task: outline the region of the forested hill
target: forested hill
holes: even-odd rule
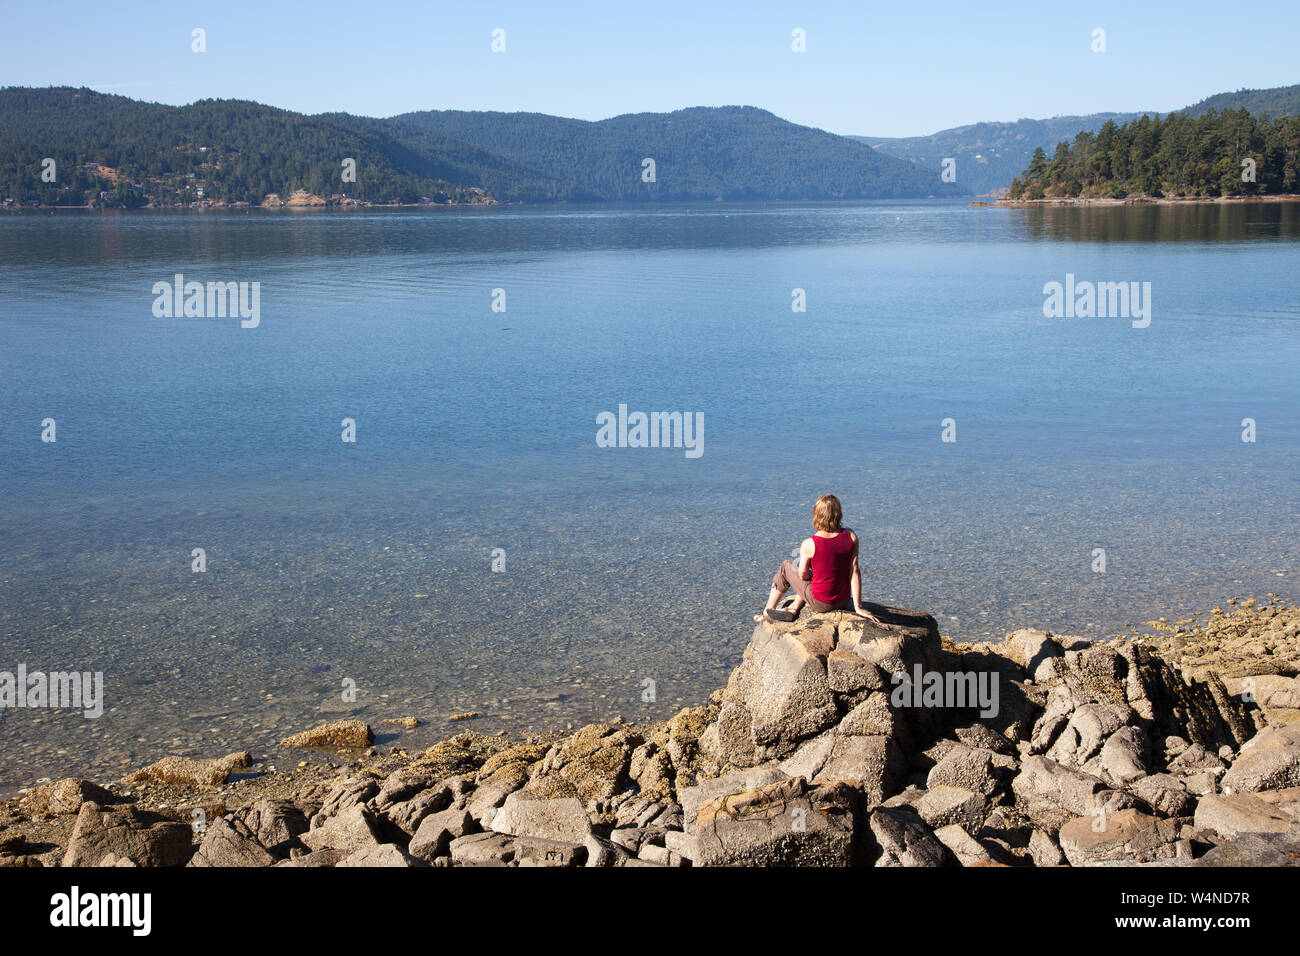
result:
[[[394,122],[346,115],[308,116],[247,101],[207,100],[181,107],[146,103],[84,89],[60,88],[38,89],[0,89],[0,199],[80,206],[90,197],[96,204],[130,206],[191,202],[198,199],[259,204],[271,192],[287,197],[297,189],[321,196],[344,195],[367,202],[478,201],[488,193],[499,199],[581,199],[580,190],[482,150]],[[356,160],[356,182],[344,182],[342,161]],[[42,160],[54,159],[54,182],[41,181]]]
[[[1263,115],[1274,117],[1300,115],[1300,84],[1290,86],[1264,89],[1242,89],[1235,92],[1225,92],[1208,97],[1182,111],[1192,116],[1199,116],[1211,110],[1219,112],[1231,110],[1245,109],[1258,116]]]
[[[1121,125],[1108,121],[1095,133],[1083,130],[1070,142],[1060,142],[1050,160],[1043,148],[1036,149],[1026,170],[1011,182],[1009,199],[1031,199],[1087,197],[1207,197],[1294,194],[1300,191],[1300,115],[1278,119],[1260,118],[1243,108],[1232,111],[1208,111],[1197,117],[1175,112],[1163,118],[1144,116]]]
[[[924,169],[939,170],[944,158],[954,158],[956,181],[977,195],[983,195],[1005,187],[1025,166],[1035,146],[1051,146],[1063,139],[1071,139],[1082,129],[1095,130],[1108,120],[1123,122],[1142,114],[1105,113],[1082,116],[1061,116],[1048,119],[1023,119],[1012,122],[983,122],[941,131],[929,136],[900,138],[852,137],[883,153],[910,161]]]
[[[426,113],[383,119],[337,114],[306,115],[246,101],[206,100],[178,108],[74,88],[0,88],[0,200],[18,204],[135,206],[220,202],[262,203],[269,193],[287,199],[297,190],[336,201],[391,202],[588,201],[715,199],[816,199],[955,195],[959,189],[940,182],[938,171],[923,171],[842,137],[790,123],[753,108],[700,109],[622,117],[595,123],[536,114]],[[344,181],[343,160],[355,159],[356,181]],[[44,159],[54,159],[53,182],[42,181]],[[645,158],[655,160],[653,182],[643,179]]]
[[[888,155],[910,160],[926,169],[938,169],[943,158],[955,158],[957,182],[979,195],[1002,189],[1026,167],[1035,148],[1041,147],[1050,154],[1058,142],[1072,140],[1081,131],[1097,132],[1108,120],[1121,125],[1144,115],[1161,115],[1153,110],[1122,113],[1100,113],[1076,116],[1060,116],[1049,119],[1022,119],[1012,122],[982,122],[945,130],[926,136],[895,138],[863,136],[853,137]],[[1300,85],[1254,90],[1248,89],[1217,94],[1181,111],[1195,118],[1213,109],[1219,112],[1244,108],[1258,116],[1300,115]]]
[[[873,150],[848,138],[791,123],[755,107],[697,107],[669,113],[628,114],[593,122],[529,113],[433,111],[404,114],[395,119],[474,145],[566,181],[607,200],[822,199],[895,198],[969,194],[965,188],[941,182],[939,169],[926,170]],[[655,182],[643,181],[645,159],[653,159]]]

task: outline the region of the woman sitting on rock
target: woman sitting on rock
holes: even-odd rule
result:
[[[802,540],[798,564],[786,559],[776,574],[763,613],[754,616],[754,622],[769,621],[794,622],[805,603],[816,613],[838,610],[850,610],[876,623],[881,622],[861,604],[861,578],[858,563],[859,539],[851,529],[841,527],[842,509],[840,501],[833,495],[822,495],[813,508],[813,536]],[[785,609],[776,607],[788,590],[794,590],[795,598]]]

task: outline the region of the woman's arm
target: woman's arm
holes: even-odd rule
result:
[[[811,538],[806,538],[801,542],[798,569],[801,578],[805,580],[810,580],[812,576],[810,564],[812,558],[815,552],[815,546]]]
[[[815,552],[815,546],[811,538],[806,538],[801,542],[798,566],[798,571],[802,579],[808,580],[812,578],[811,564],[811,560]]]
[[[861,601],[861,575],[858,561],[859,553],[859,542],[855,533],[853,539],[853,548],[851,582],[851,593],[855,612],[860,615],[876,623],[882,623],[875,616],[864,608]]]

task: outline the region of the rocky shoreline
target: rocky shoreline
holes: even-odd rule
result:
[[[724,690],[665,721],[635,726],[611,722],[514,741],[467,731],[420,751],[374,749],[372,728],[358,720],[336,721],[289,738],[283,745],[329,751],[333,761],[261,774],[249,753],[237,752],[206,761],[170,756],[108,786],[71,778],[39,786],[0,806],[1,866],[848,866],[1300,865],[1300,609],[1272,597],[1183,622],[1150,621],[1151,633],[1102,642],[1019,629],[997,644],[956,644],[942,637],[930,614],[880,607],[880,625],[846,613],[804,615],[794,624],[759,624]]]

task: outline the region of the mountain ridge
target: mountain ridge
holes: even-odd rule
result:
[[[1220,112],[1245,108],[1254,114],[1289,115],[1300,113],[1300,83],[1290,86],[1217,93],[1180,110],[1162,111],[1107,112],[1079,115],[1062,115],[1044,119],[1022,118],[1012,121],[984,121],[946,129],[926,136],[906,137],[850,136],[886,154],[909,160],[926,169],[940,170],[944,158],[956,158],[956,179],[978,195],[1005,192],[1012,179],[1026,168],[1036,147],[1051,153],[1059,142],[1071,140],[1081,131],[1097,132],[1109,119],[1120,125],[1144,116],[1160,117],[1176,111],[1197,118],[1212,109]]]
[[[626,114],[597,122],[530,113],[430,111],[384,118],[340,113],[303,114],[246,100],[206,99],[182,106],[148,103],[84,88],[0,88],[0,200],[9,205],[119,206],[263,203],[270,196],[296,195],[333,204],[634,201],[903,198],[964,194],[962,190],[906,162],[840,136],[789,122],[756,107],[693,107],[671,113]],[[348,159],[355,160],[355,179],[344,179]],[[42,178],[47,158],[54,161],[50,183]],[[646,159],[653,160],[653,176],[646,174]]]

